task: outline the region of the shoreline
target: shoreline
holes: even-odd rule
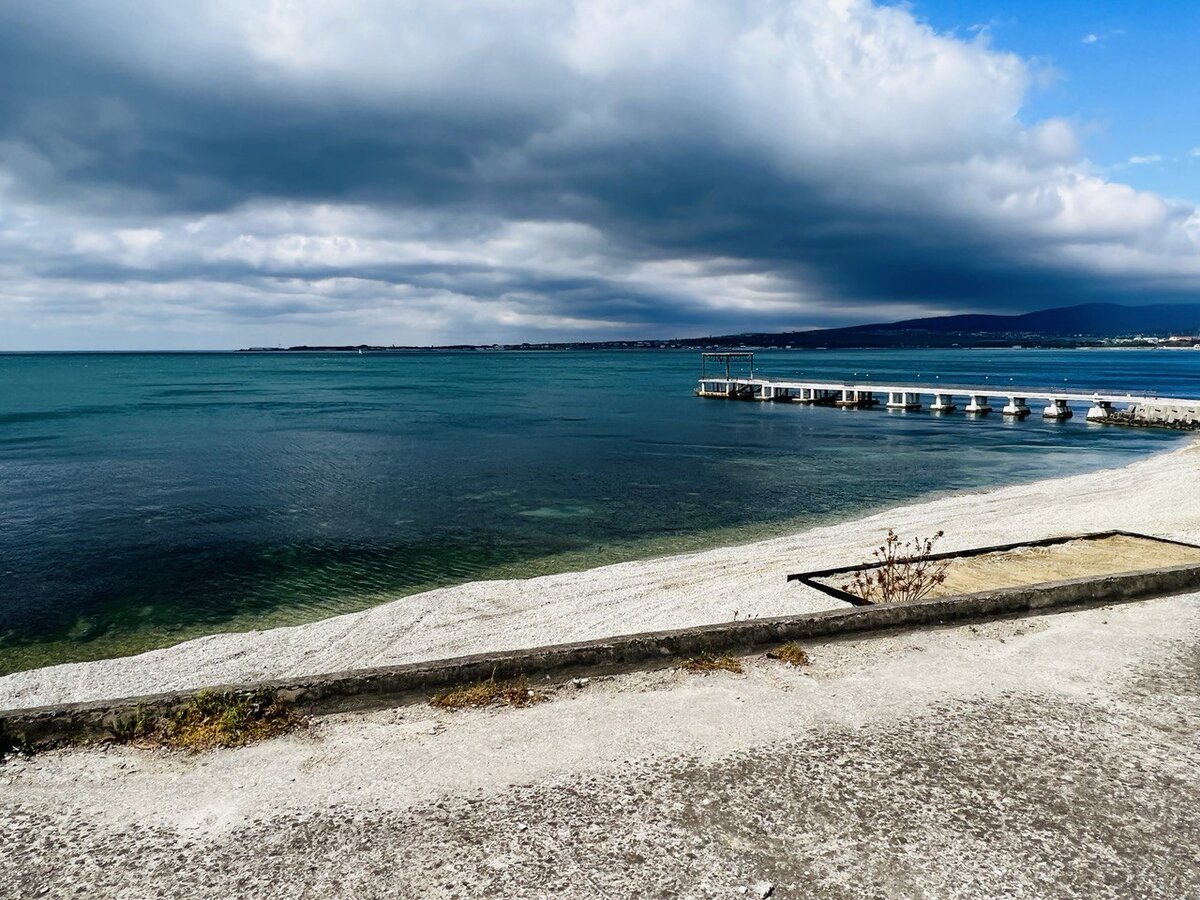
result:
[[[371,608],[299,625],[256,631],[213,634],[136,655],[27,670],[0,677],[0,710],[192,689],[209,685],[292,677],[601,638],[634,632],[711,624],[739,617],[768,617],[839,608],[842,604],[816,590],[784,581],[788,572],[861,562],[890,526],[907,536],[945,529],[944,550],[1045,537],[1067,532],[1125,529],[1188,541],[1200,541],[1200,442],[1193,441],[1117,468],[987,490],[951,494],[762,540],[527,579],[477,581],[406,596]]]
[[[870,517],[895,508],[918,505],[968,493],[1116,469],[1186,446],[1190,436],[1176,432],[1151,447],[1144,445],[1133,453],[1099,451],[1099,459],[1074,460],[1068,466],[1058,462],[1059,454],[1052,452],[1026,464],[1023,471],[1010,471],[1008,483],[991,476],[976,484],[960,484],[898,495],[861,497],[837,510],[807,511],[791,516],[609,540],[597,537],[595,544],[481,566],[464,579],[430,577],[423,583],[391,588],[358,588],[349,583],[321,597],[316,603],[280,604],[249,612],[236,612],[219,621],[174,625],[160,623],[105,631],[79,642],[64,632],[29,642],[8,644],[0,649],[0,679],[11,674],[62,665],[78,664],[139,655],[218,634],[262,631],[301,626],[367,610],[416,595],[480,582],[527,581],[544,576],[580,573],[620,564],[648,561],[755,543]],[[1052,471],[1038,471],[1045,464]]]

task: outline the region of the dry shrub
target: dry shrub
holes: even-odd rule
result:
[[[481,708],[497,705],[505,705],[513,707],[525,707],[544,700],[545,696],[531,689],[527,677],[521,676],[510,681],[498,682],[492,679],[474,684],[450,689],[437,694],[429,701],[434,708],[453,710],[467,708]]]
[[[944,535],[940,530],[928,538],[918,538],[902,542],[893,529],[889,529],[884,544],[872,552],[875,562],[871,568],[855,573],[850,581],[842,585],[842,590],[852,593],[871,604],[913,602],[922,599],[936,586],[945,582],[945,573],[951,561],[947,559],[937,560],[931,558],[936,544]]]
[[[270,691],[259,691],[247,694],[231,692],[202,691],[163,718],[156,718],[139,709],[126,718],[118,720],[111,729],[117,742],[182,749],[195,752],[217,748],[243,746],[290,732],[302,724],[305,719],[289,707],[278,702]]]
[[[768,658],[779,660],[796,667],[806,666],[810,664],[810,658],[802,646],[796,642],[790,642],[767,654]]]
[[[681,667],[684,671],[695,673],[706,673],[718,671],[726,671],[741,675],[744,671],[743,664],[739,659],[728,654],[719,656],[707,653],[689,658],[684,661]]]

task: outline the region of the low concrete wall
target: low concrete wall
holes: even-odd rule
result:
[[[267,691],[305,714],[316,714],[391,705],[415,695],[470,682],[554,673],[592,673],[661,665],[666,661],[707,652],[747,652],[789,641],[890,629],[926,627],[956,621],[1008,616],[1048,609],[1125,601],[1200,589],[1200,564],[1081,579],[911,603],[830,610],[796,616],[756,619],[523,650],[247,684],[214,686],[208,689],[242,696]],[[130,715],[165,716],[199,692],[190,691],[88,703],[68,704],[0,712],[0,728],[10,742],[38,749],[108,737],[117,722]]]

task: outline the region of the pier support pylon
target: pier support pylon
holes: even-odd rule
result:
[[[835,401],[835,405],[842,408],[868,408],[878,404],[873,391],[867,391],[849,388],[841,389],[840,398]]]
[[[974,414],[983,415],[991,412],[992,408],[989,403],[989,398],[985,395],[972,395],[969,403],[965,408],[965,412]]]
[[[840,408],[854,408],[860,406],[859,395],[859,390],[842,389],[839,400],[835,400],[835,405]]]
[[[1002,415],[1010,417],[1023,418],[1031,413],[1031,411],[1026,402],[1026,398],[1014,396],[1009,398],[1009,402],[1002,410]]]
[[[1092,422],[1103,422],[1112,416],[1113,412],[1113,402],[1102,400],[1097,396],[1093,401],[1093,405],[1089,410],[1086,417],[1087,421]]]
[[[1061,421],[1073,417],[1073,412],[1069,406],[1067,400],[1063,398],[1050,398],[1048,403],[1043,412],[1043,418]]]
[[[954,405],[952,395],[939,393],[935,394],[934,401],[929,407],[932,412],[946,413],[956,411],[955,403]]]
[[[886,405],[888,409],[908,410],[918,410],[922,407],[919,398],[919,394],[913,392],[899,391],[889,391],[887,404]]]

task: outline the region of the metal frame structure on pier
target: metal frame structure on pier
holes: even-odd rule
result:
[[[701,381],[705,380],[707,373],[707,366],[711,361],[724,366],[725,380],[734,380],[731,371],[734,362],[745,361],[748,365],[748,377],[752,382],[755,378],[754,365],[754,353],[749,351],[737,351],[723,352],[702,352],[701,357]]]

